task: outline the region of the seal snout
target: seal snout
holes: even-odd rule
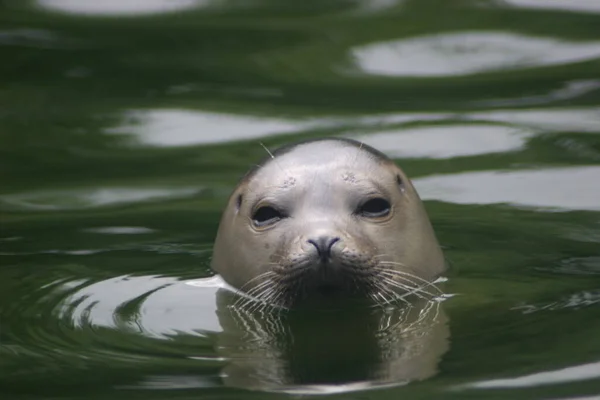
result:
[[[340,239],[339,237],[325,235],[313,238],[307,240],[307,242],[311,244],[316,248],[318,256],[321,262],[324,263],[328,262],[331,258],[332,248]]]

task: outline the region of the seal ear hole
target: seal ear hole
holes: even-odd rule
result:
[[[369,218],[379,218],[387,216],[391,210],[391,205],[386,199],[377,197],[379,198],[372,198],[368,200],[359,207],[356,214]]]
[[[396,175],[396,180],[399,187],[401,191],[404,191],[405,189],[405,185],[403,180],[401,176],[400,175]]]
[[[242,194],[239,194],[237,198],[236,203],[237,211],[239,211],[241,207],[243,199],[243,198]]]
[[[255,211],[252,217],[253,224],[257,227],[263,227],[274,224],[283,218],[283,214],[276,209],[270,206],[262,206]]]

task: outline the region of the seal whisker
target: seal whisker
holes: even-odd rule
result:
[[[245,308],[246,306],[255,302],[264,302],[263,298],[265,294],[269,291],[274,284],[273,280],[271,278],[267,278],[267,279],[243,294],[242,293],[240,297],[234,304],[234,306]],[[271,275],[269,274],[262,274],[261,277],[265,277],[265,275]]]
[[[262,287],[261,290],[254,295],[257,301],[257,302],[272,305],[271,300],[277,293],[278,287],[277,283],[273,280],[269,278],[268,284]]]
[[[276,307],[278,307],[280,311],[287,309],[287,305],[285,301],[284,300],[284,296],[286,295],[285,290],[280,286],[276,286],[271,294],[267,300],[273,305]]]
[[[382,305],[381,303],[381,306],[392,303],[393,302],[397,299],[399,298],[398,294],[393,291],[389,290],[388,286],[381,284],[383,283],[379,281],[375,281],[374,280],[373,285],[376,290],[376,292],[384,301]],[[408,303],[405,299],[400,299],[403,301],[407,303]],[[385,295],[388,294],[388,296]]]
[[[280,306],[279,302],[278,298],[279,299],[281,295],[281,291],[280,286],[279,286],[275,284],[269,289],[271,289],[267,295],[263,298],[263,302],[269,304],[274,307],[276,307]]]
[[[394,302],[399,300],[404,303],[410,306],[410,302],[403,297],[405,296],[402,296],[395,292],[396,291],[389,290],[389,288],[383,285],[379,284],[378,284],[380,287],[383,293],[387,293],[389,298],[389,300],[387,300],[387,304],[390,304]]]
[[[255,297],[258,297],[258,293],[259,291],[267,286],[272,283],[272,279],[271,278],[267,278],[266,280],[255,286],[253,288],[246,292],[247,295]]]
[[[393,302],[394,300],[393,295],[391,298],[387,297],[386,297],[385,293],[389,293],[389,291],[385,288],[379,287],[379,289],[376,293],[376,296],[381,298],[383,301],[383,302],[378,304],[382,307]]]
[[[438,296],[423,289],[426,285],[419,286],[413,287],[404,285],[392,280],[387,280],[388,285],[398,288],[404,291],[404,295],[408,296],[413,294],[422,299],[431,300],[437,298]]]
[[[428,295],[432,297],[434,297],[434,296],[427,292],[422,290],[418,287],[411,287],[401,283],[388,278],[384,278],[384,282],[393,287],[395,287],[401,289],[405,292],[403,295],[407,295],[414,294],[420,298],[424,299],[428,299],[429,298],[425,296],[419,293],[419,292],[423,292]]]
[[[286,273],[286,275],[278,277],[278,282],[285,283],[290,283],[295,282],[299,279],[298,278],[306,274],[310,269],[308,266],[304,267],[305,266],[301,266],[299,267],[295,267],[293,271],[290,271]]]
[[[276,160],[275,155],[261,142],[259,142],[260,146],[266,151],[270,158],[281,170],[283,172],[287,175],[289,176],[283,167],[279,164],[278,160]]]
[[[402,285],[402,288],[407,289],[405,290],[411,289],[409,290],[419,291],[432,297],[438,296],[440,294],[435,294],[423,289],[429,286],[434,286],[429,283],[424,284],[420,284],[420,285],[415,282],[410,280],[403,276],[399,276],[395,274],[382,271],[381,273],[388,282],[398,285]],[[406,283],[413,285],[411,286],[407,285]],[[391,279],[395,277],[397,279]]]
[[[275,157],[267,147],[261,142],[259,142],[260,146],[267,152],[271,159],[275,159]]]
[[[267,271],[256,276],[248,281],[237,290],[241,291],[245,291],[245,290],[249,285],[258,280],[272,275],[275,275],[273,271],[267,270]]]
[[[393,274],[406,276],[422,282],[427,285],[432,286],[439,291],[443,293],[434,283],[424,279],[418,276],[405,271],[398,270],[396,269],[382,268],[378,270],[381,272],[385,272]],[[383,265],[399,265],[406,268],[407,267],[403,264],[395,262],[389,262],[386,261],[379,264]]]
[[[383,308],[385,305],[390,303],[390,301],[380,292],[382,291],[374,291],[369,293],[369,295],[373,300],[376,305]]]
[[[388,276],[392,276],[399,279],[412,283],[421,289],[429,287],[433,288],[438,293],[430,295],[434,297],[437,296],[445,294],[441,289],[436,286],[434,282],[430,282],[423,280],[422,281],[421,285],[419,285],[415,282],[411,281],[403,274],[398,274],[397,271],[388,271],[380,273],[384,274],[388,273]],[[408,277],[415,279],[419,278],[409,274]]]
[[[374,259],[378,258],[382,257],[385,257],[389,255],[386,254],[378,254],[371,257]]]
[[[273,289],[273,281],[269,281],[264,285],[260,287],[257,286],[255,290],[251,293],[252,297],[254,298],[256,302],[264,302],[265,298]]]
[[[414,289],[418,287],[416,286],[410,286],[400,281],[397,281],[389,277],[383,276],[383,281],[394,287],[402,289],[405,291],[413,290]],[[414,282],[409,282],[412,283]]]
[[[239,297],[238,301],[247,301],[256,300],[257,297],[256,294],[258,292],[264,287],[269,285],[272,281],[271,279],[267,278],[266,280],[262,282],[258,285],[245,292],[240,289],[240,290],[236,291],[236,294],[240,296]]]
[[[262,301],[258,301],[251,303],[250,307],[247,310],[247,312],[251,314],[257,312],[261,312],[268,304]]]

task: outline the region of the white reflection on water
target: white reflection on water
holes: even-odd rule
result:
[[[207,112],[178,109],[158,109],[149,111],[134,110],[126,112],[125,116],[127,123],[118,127],[106,129],[106,133],[119,134],[134,134],[142,144],[160,146],[180,146],[226,142],[286,133],[296,133],[307,125],[301,121],[267,118],[220,113]]]
[[[553,108],[526,110],[516,110],[510,109],[459,114],[455,113],[407,114],[384,115],[377,117],[362,117],[353,126],[361,126],[393,124],[406,124],[419,121],[433,122],[436,124],[414,127],[398,127],[392,130],[378,131],[372,134],[354,135],[349,134],[345,135],[362,141],[381,150],[392,157],[405,158],[421,157],[426,158],[446,158],[513,151],[523,149],[531,137],[548,132],[574,132],[595,133],[600,132],[600,108]],[[456,124],[457,120],[474,121],[470,124]]]
[[[209,376],[181,375],[147,375],[140,382],[135,385],[127,385],[117,386],[118,389],[130,389],[165,390],[175,390],[190,389],[220,387],[220,384]],[[213,361],[217,362],[225,360],[216,357],[212,359],[208,358],[201,359],[204,361]]]
[[[454,121],[460,119],[487,123],[473,125],[448,125],[436,127],[386,130],[376,135],[364,135],[357,138],[377,147],[390,147],[393,156],[445,158],[449,157],[517,150],[523,146],[525,141],[534,134],[530,128],[551,131],[600,132],[600,108],[585,108],[561,109],[553,108],[526,110],[505,110],[465,113],[432,113],[392,114],[352,118],[338,118],[297,120],[269,119],[251,116],[177,109],[133,110],[125,112],[125,121],[122,125],[105,129],[106,133],[112,134],[133,135],[137,143],[154,146],[187,146],[253,139],[280,134],[296,134],[315,127],[368,128],[374,125],[399,124],[421,121]],[[394,144],[393,132],[398,132],[407,143]],[[486,122],[511,124],[514,128],[500,127]],[[435,142],[443,136],[449,138],[443,146]],[[426,130],[430,140],[419,139],[418,135],[424,135]]]
[[[373,12],[377,12],[386,10],[391,8],[396,7],[405,2],[405,0],[363,0],[358,3],[360,8],[360,10],[369,12],[369,11]]]
[[[533,136],[535,132],[499,125],[481,124],[459,125],[439,125],[400,129],[353,137],[354,138],[383,151],[389,156],[395,158],[448,158],[519,150],[525,147],[527,139]]]
[[[565,131],[572,132],[600,132],[600,107],[581,107],[579,108],[542,108],[525,110],[508,108],[491,111],[481,111],[461,113],[402,113],[360,117],[353,121],[354,126],[385,126],[385,124],[401,124],[424,121],[431,122],[449,122],[462,120],[483,122],[504,123],[515,127],[532,128],[553,132]]]
[[[176,109],[166,109],[126,111],[123,125],[105,129],[106,133],[113,134],[132,135],[136,143],[153,146],[185,146],[255,139],[276,134],[295,134],[318,127],[339,129],[347,132],[344,136],[355,138],[382,150],[392,157],[417,157],[446,158],[521,150],[530,138],[538,134],[561,131],[578,132],[600,132],[600,108],[589,107],[585,108],[554,108],[523,110],[506,109],[502,110],[464,113],[421,113],[389,114],[351,118],[328,118],[299,120],[263,119],[259,117]],[[424,121],[436,124],[416,127],[403,127],[398,125]],[[353,134],[357,130],[378,130],[369,134]],[[473,121],[469,125],[463,121]],[[391,129],[386,125],[396,125]]]
[[[4,195],[0,196],[0,203],[19,209],[45,211],[80,209],[107,206],[130,203],[136,203],[169,199],[190,197],[200,193],[202,189],[197,187],[189,187],[185,188],[94,188],[67,190],[37,191]]]
[[[477,107],[506,107],[527,106],[548,104],[554,101],[573,99],[583,95],[600,89],[600,80],[587,79],[589,80],[575,80],[567,82],[561,87],[543,94],[538,95],[522,96],[507,98],[500,98],[485,100],[478,100],[471,103]]]
[[[112,328],[118,328],[145,334],[150,337],[163,338],[183,332],[190,335],[204,335],[206,331],[217,332],[222,330],[217,317],[215,300],[217,289],[228,287],[218,276],[190,281],[182,281],[176,278],[151,275],[146,276],[121,276],[101,281],[84,286],[65,300],[60,312],[61,318],[68,318],[76,327],[83,327],[87,324]],[[136,310],[135,318],[129,319],[121,318],[118,312],[126,304],[140,300],[143,299]]]
[[[554,398],[548,400],[600,400],[600,395],[594,395],[590,396],[578,397],[558,398]]]
[[[467,387],[479,389],[516,388],[533,387],[543,385],[554,385],[566,383],[600,378],[600,362],[595,362],[557,370],[532,374],[514,378],[483,381],[466,385]]]
[[[504,0],[503,3],[508,5],[527,8],[533,8],[550,9],[574,11],[597,13],[600,13],[600,1],[596,0]]]
[[[501,70],[510,70],[533,67],[580,62],[600,57],[600,41],[588,42],[572,42],[551,38],[533,37],[504,32],[486,32],[480,31],[431,35],[372,44],[356,48],[352,52],[360,69],[371,74],[393,76],[449,76]]]
[[[529,314],[542,311],[553,311],[567,309],[578,309],[591,306],[595,306],[600,304],[600,290],[594,291],[585,291],[573,294],[565,298],[564,297],[553,302],[533,304],[523,303],[519,304],[510,309],[522,312],[524,314]],[[571,269],[567,271],[562,271],[555,269],[552,271],[549,267],[546,271],[555,272],[564,272],[570,274],[579,274],[580,272],[575,269]],[[598,262],[596,260],[591,260],[590,263]]]
[[[426,200],[439,200],[447,202],[463,204],[490,204],[503,203],[538,208],[542,210],[556,211],[579,210],[600,210],[600,166],[584,166],[580,167],[551,168],[536,170],[502,171],[486,171],[430,176],[414,180],[415,185],[421,197]]]
[[[39,6],[49,10],[67,13],[84,15],[121,16],[128,16],[161,13],[179,11],[200,6],[210,2],[210,0],[100,0],[96,1],[90,0],[37,0]]]
[[[147,234],[156,232],[156,230],[145,227],[135,226],[110,226],[108,227],[100,227],[84,229],[85,232],[113,235],[124,235]]]
[[[19,29],[0,30],[0,45],[7,46],[24,46],[42,48],[56,48],[65,47],[65,44],[70,44],[70,40],[65,43],[65,39],[60,37],[51,31],[40,29],[32,29],[23,28]]]
[[[523,110],[509,110],[511,109],[493,111],[468,113],[464,116],[471,120],[480,120],[509,123],[515,125],[534,127],[547,131],[590,132],[600,132],[600,108],[596,107],[588,108],[554,108]]]

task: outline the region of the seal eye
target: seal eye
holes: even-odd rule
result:
[[[252,218],[253,222],[256,227],[264,227],[273,224],[277,222],[283,218],[283,216],[281,212],[270,206],[263,206],[254,212]]]
[[[390,213],[391,206],[389,202],[382,198],[372,198],[360,206],[358,210],[358,214],[370,218],[378,218],[386,216]]]

